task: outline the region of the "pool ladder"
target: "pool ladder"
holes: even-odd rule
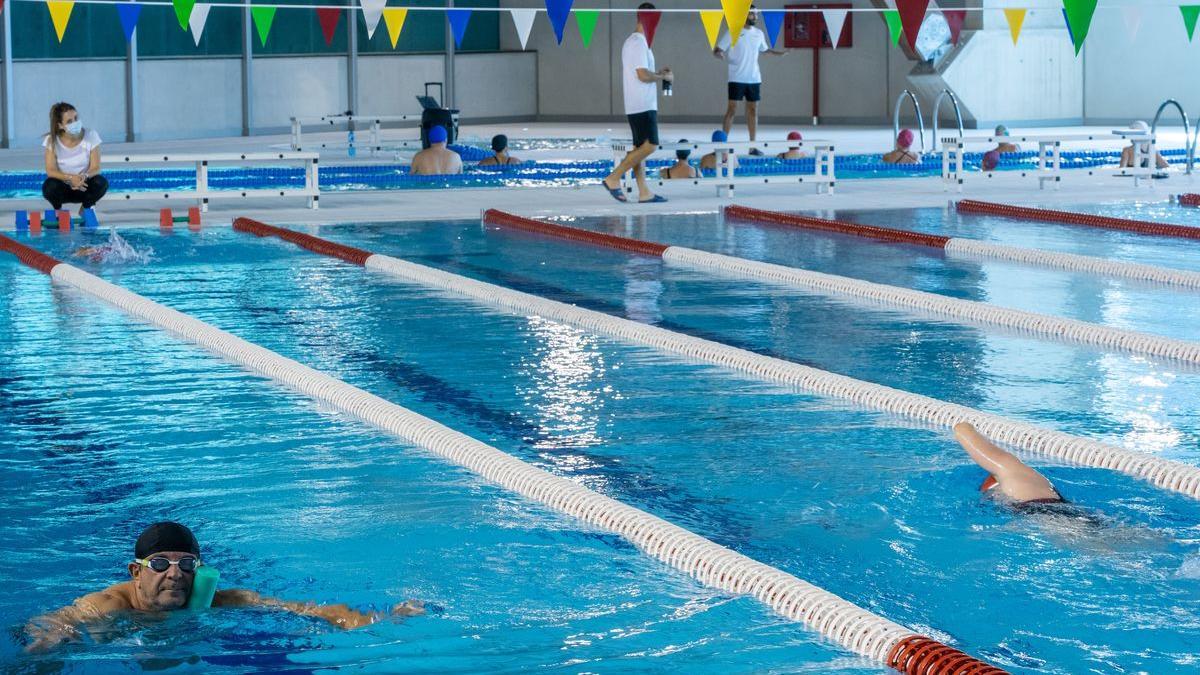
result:
[[[936,152],[939,148],[939,119],[940,107],[944,101],[949,100],[955,114],[958,132],[960,139],[964,134],[964,125],[960,106],[955,94],[950,89],[943,89],[936,98],[932,112],[932,132],[933,136],[930,151]],[[900,129],[900,113],[905,99],[911,100],[919,128],[922,153],[927,150],[925,143],[925,127],[920,106],[916,97],[910,90],[906,89],[901,92],[895,103],[893,117],[893,138],[899,135]]]
[[[901,92],[894,106],[893,123],[894,131],[893,140],[900,134],[900,115],[903,103],[906,98],[910,100],[914,109],[917,122],[919,126],[921,149],[922,153],[926,152],[925,137],[925,127],[919,103],[915,95],[910,90],[906,89]]]
[[[1196,127],[1196,132],[1192,134],[1189,125],[1189,118],[1182,106],[1176,99],[1167,99],[1159,106],[1151,126],[1151,135],[1154,136],[1161,117],[1168,107],[1174,106],[1180,114],[1183,122],[1186,154],[1186,171],[1188,175],[1192,174],[1197,146],[1197,141],[1200,137],[1200,123]]]
[[[936,98],[931,115],[932,119],[933,134],[932,149],[934,152],[938,151],[940,142],[939,133],[939,119],[940,107],[943,101],[948,99],[953,107],[956,119],[959,138],[961,139],[964,135],[964,124],[959,103],[954,93],[948,89],[943,89]]]

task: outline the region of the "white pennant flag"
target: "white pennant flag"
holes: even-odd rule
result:
[[[841,37],[846,19],[849,11],[841,8],[840,10],[823,10],[822,13],[834,49],[836,49]]]
[[[511,9],[510,12],[523,50],[525,49],[537,11],[536,9]]]
[[[189,27],[193,35],[194,41],[197,47],[201,40],[211,6],[206,3],[196,3],[193,8],[189,20]]]
[[[1127,5],[1121,8],[1129,31],[1129,38],[1130,42],[1135,42],[1139,30],[1142,17],[1141,8],[1131,5]]]
[[[371,39],[381,19],[383,10],[387,3],[387,0],[359,0],[367,30],[368,39]]]

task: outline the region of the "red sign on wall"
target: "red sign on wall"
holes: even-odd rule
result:
[[[833,46],[821,9],[851,9],[851,3],[816,3],[803,5],[785,5],[784,48],[830,48]],[[853,13],[849,13],[846,18],[844,27],[837,47],[843,48],[852,46]]]

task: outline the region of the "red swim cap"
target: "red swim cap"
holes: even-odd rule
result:
[[[980,492],[986,492],[998,486],[998,481],[993,475],[989,474],[987,478],[983,482],[980,487]]]
[[[914,138],[914,134],[912,130],[908,129],[903,129],[897,137],[897,143],[900,148],[908,148],[912,145]]]
[[[787,136],[787,140],[802,140],[802,136],[800,132],[796,131],[791,131]]]

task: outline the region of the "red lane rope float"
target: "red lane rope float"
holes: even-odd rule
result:
[[[1182,194],[1177,197],[1177,202],[1181,205],[1185,206],[1200,207],[1200,194],[1190,193]]]
[[[960,200],[955,207],[960,212],[994,215],[1029,220],[1067,224],[1133,232],[1143,234],[1191,239],[1200,239],[1200,228],[1171,224],[1158,223],[1071,212],[1015,206],[970,200]]]
[[[889,654],[886,665],[903,673],[914,675],[1009,675],[1005,671],[973,657],[961,651],[924,636],[917,635],[903,639],[896,643]]]
[[[483,222],[559,238],[656,257],[660,257],[670,247],[662,244],[602,233],[526,218],[494,209],[489,209],[483,213]]]
[[[368,251],[341,244],[303,233],[273,226],[251,219],[243,217],[234,219],[233,226],[234,230],[250,233],[260,237],[275,236],[313,252],[334,257],[361,266],[365,264],[366,259],[373,255]]]
[[[724,206],[724,213],[726,217],[755,222],[769,223],[846,234],[890,242],[916,244],[943,249],[951,237],[928,234],[912,231],[873,226],[758,209],[737,205]]]
[[[3,235],[0,235],[0,250],[11,253],[24,264],[36,270],[48,275],[55,266],[60,265],[61,261]]]

